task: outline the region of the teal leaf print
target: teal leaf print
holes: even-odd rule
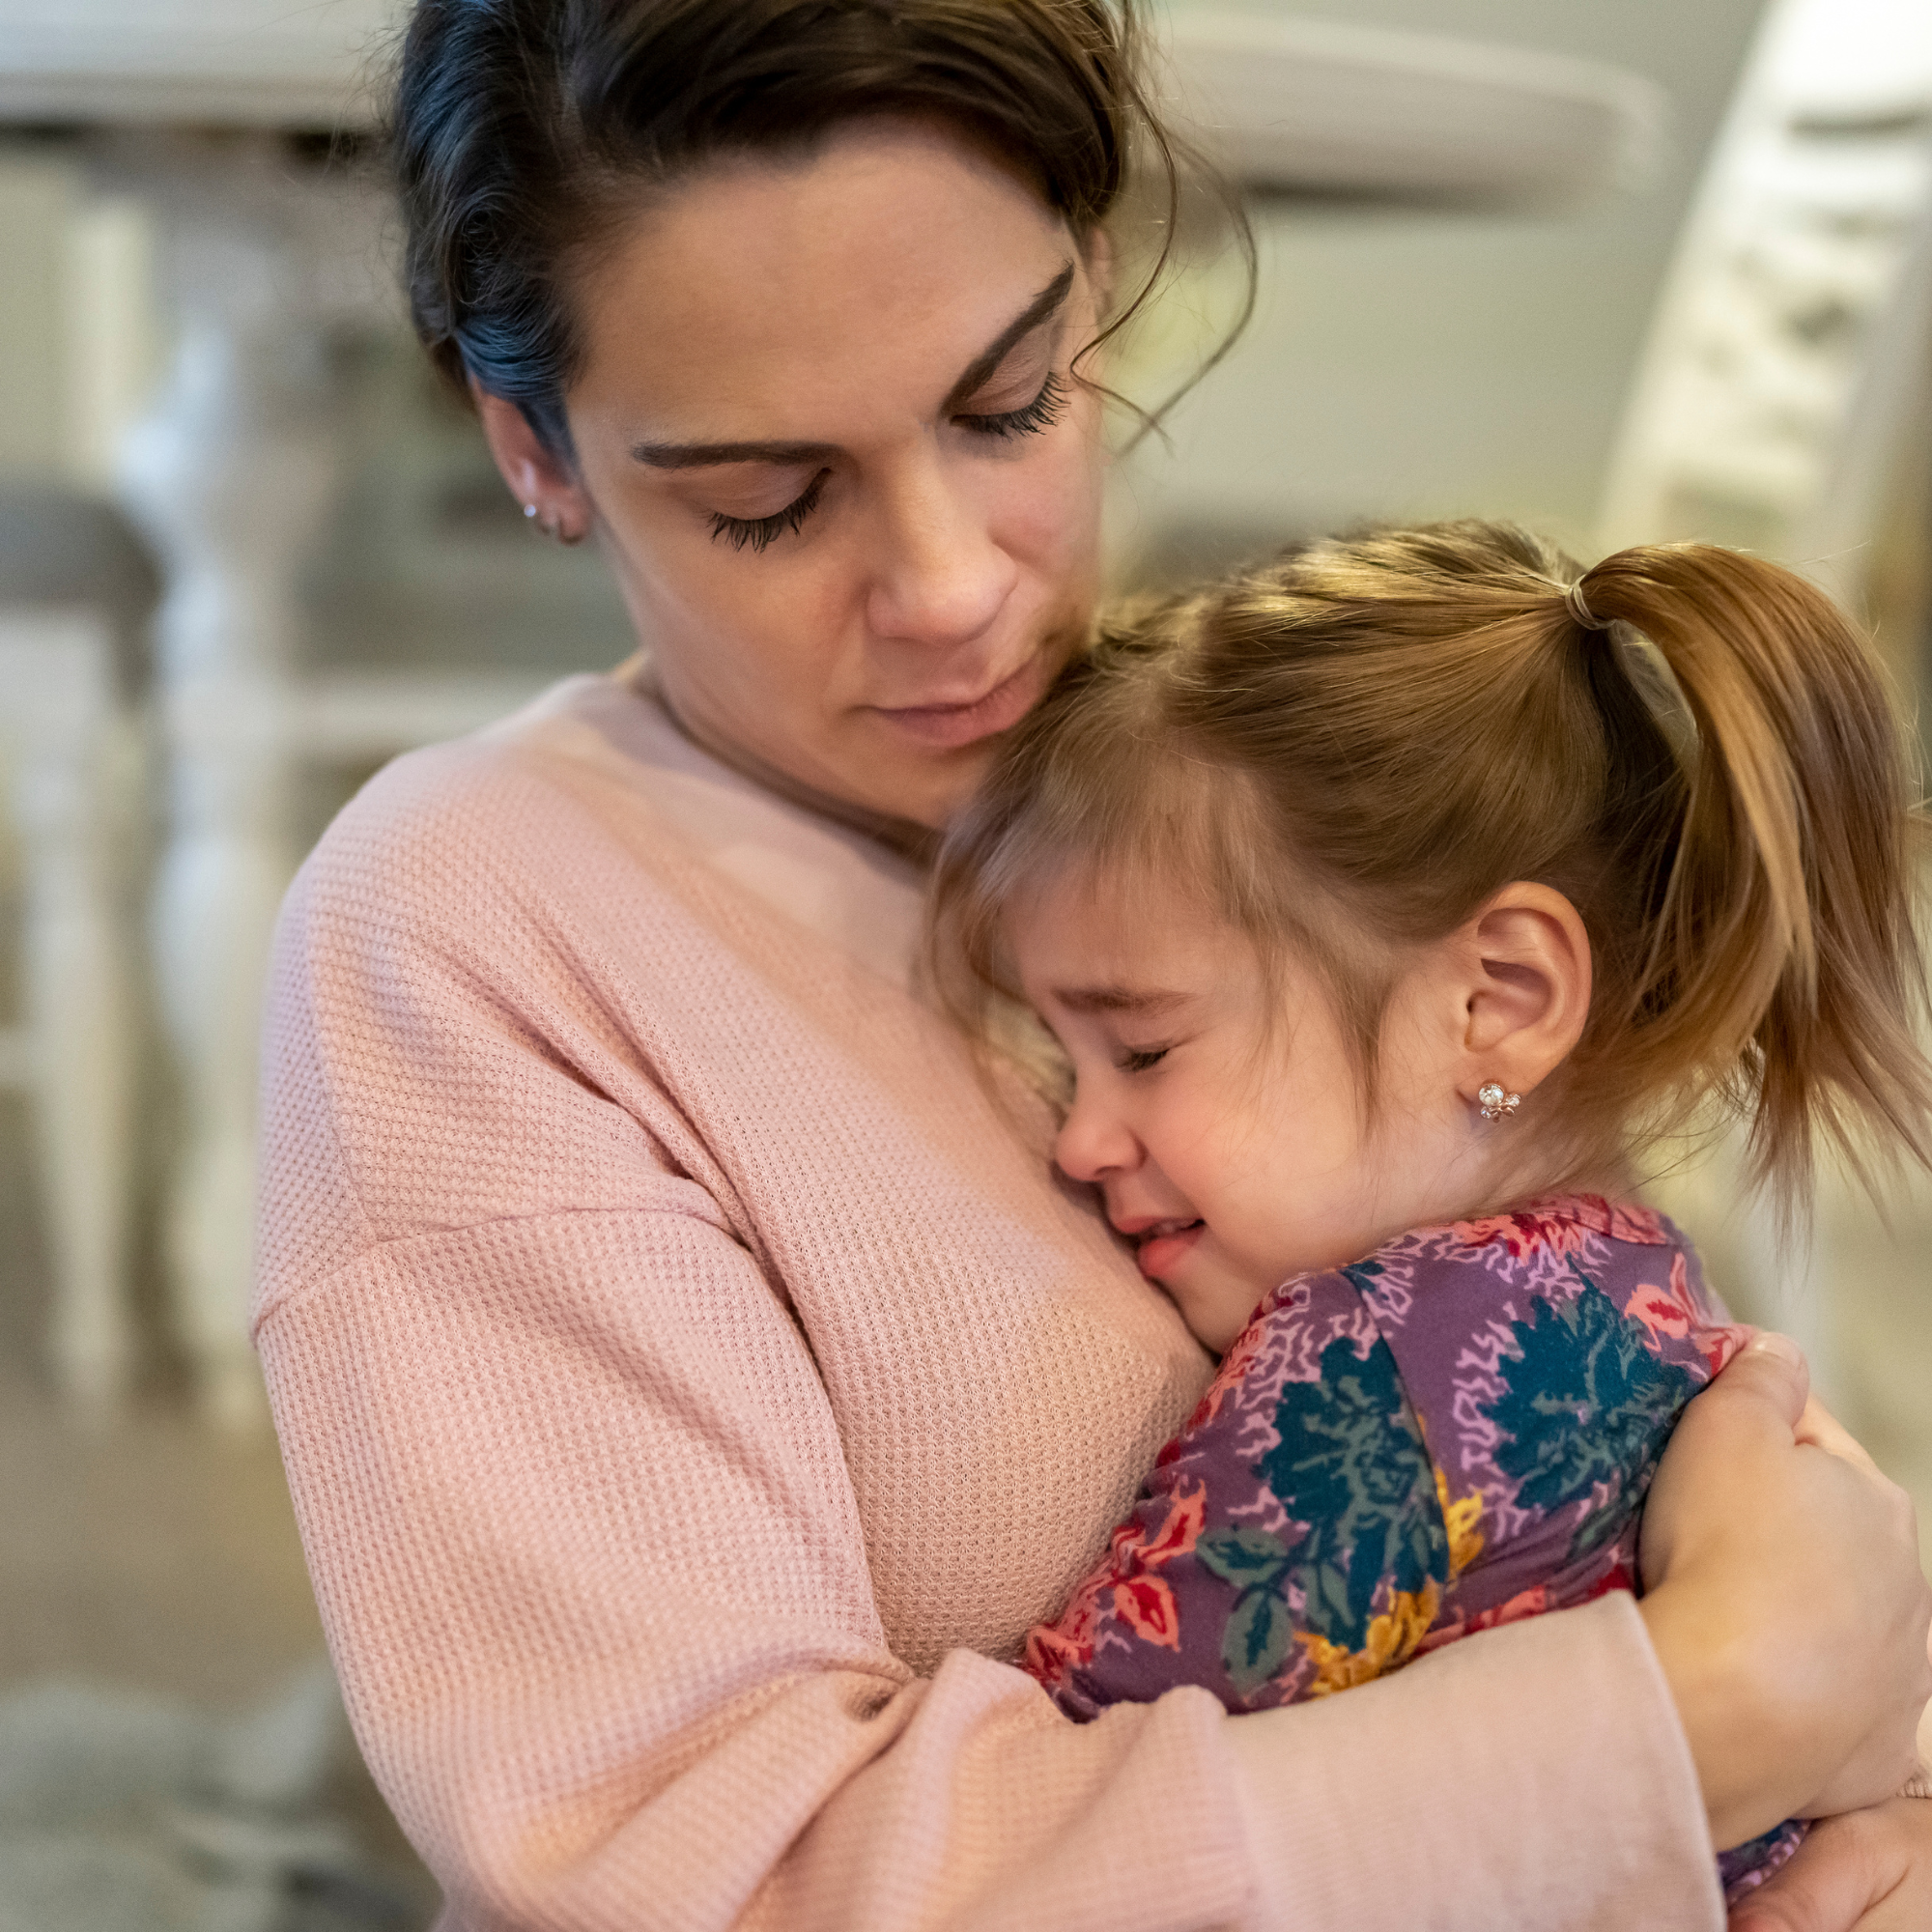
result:
[[[1322,1350],[1318,1380],[1285,1385],[1274,1417],[1280,1441],[1256,1467],[1293,1520],[1309,1525],[1295,1549],[1290,1574],[1305,1592],[1304,1623],[1309,1630],[1350,1651],[1363,1649],[1380,1591],[1419,1593],[1430,1580],[1447,1585],[1448,1542],[1430,1459],[1402,1385],[1392,1352],[1378,1338],[1363,1358],[1350,1339],[1341,1336]]]
[[[1579,1525],[1570,1547],[1573,1559],[1594,1549],[1621,1518],[1620,1499],[1646,1487],[1675,1420],[1697,1386],[1688,1370],[1661,1360],[1645,1347],[1639,1329],[1572,1263],[1582,1290],[1569,1302],[1538,1301],[1531,1322],[1513,1321],[1510,1328],[1520,1355],[1498,1363],[1507,1390],[1487,1411],[1506,1436],[1495,1451],[1496,1465],[1519,1482],[1518,1503],[1555,1512],[1607,1484],[1607,1499]]]
[[[1223,1662],[1235,1687],[1245,1692],[1274,1676],[1289,1651],[1293,1634],[1288,1606],[1270,1588],[1245,1590],[1236,1602],[1223,1637]]]
[[[1228,1582],[1244,1586],[1272,1583],[1288,1569],[1288,1547],[1275,1535],[1252,1528],[1235,1527],[1212,1532],[1199,1539],[1194,1552],[1204,1568]]]

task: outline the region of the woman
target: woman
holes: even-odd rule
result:
[[[420,0],[406,45],[397,119],[415,319],[439,363],[473,392],[500,469],[534,522],[567,541],[597,532],[648,651],[611,678],[577,678],[490,734],[401,761],[352,805],[305,868],[285,913],[270,1037],[268,1171],[257,1330],[315,1579],[352,1714],[376,1776],[447,1890],[449,1927],[1066,1925],[1711,1927],[1720,1920],[1708,1854],[1808,1804],[1858,1804],[1894,1787],[1928,1673],[1909,1507],[1821,1420],[1834,1456],[1793,1446],[1803,1372],[1762,1350],[1694,1406],[1656,1492],[1651,1592],[1492,1634],[1349,1700],[1236,1719],[1188,1690],[1074,1729],[1009,1662],[1028,1624],[1057,1609],[1209,1371],[1175,1316],[975,1083],[960,1050],[909,986],[923,844],[1076,644],[1093,596],[1100,406],[1075,366],[1109,309],[1112,214],[1138,112],[1127,21],[1103,0]],[[1832,1932],[1924,1898],[1926,1832],[1896,1806],[1820,1840],[1794,1868],[1850,1900],[1790,1921]],[[1439,1787],[1422,1742],[1454,1726],[1467,1773]]]

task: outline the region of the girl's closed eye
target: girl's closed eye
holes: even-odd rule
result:
[[[1147,1071],[1161,1063],[1172,1049],[1171,1044],[1153,1048],[1123,1048],[1115,1062],[1121,1070],[1130,1073]]]

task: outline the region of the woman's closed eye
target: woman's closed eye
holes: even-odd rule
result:
[[[734,550],[761,552],[782,535],[797,531],[816,508],[831,473],[829,469],[821,469],[791,503],[769,515],[750,519],[722,512],[710,512],[709,521],[713,538],[726,540]]]
[[[822,469],[791,502],[764,517],[742,517],[720,511],[707,513],[712,539],[725,541],[733,550],[759,553],[783,536],[798,532],[817,508],[832,471]],[[975,435],[1002,439],[1041,434],[1063,417],[1068,401],[1066,388],[1057,374],[1049,371],[1032,399],[1016,408],[996,412],[957,412],[951,420]]]
[[[990,412],[957,412],[952,420],[975,434],[1002,438],[1039,434],[1057,422],[1065,412],[1067,401],[1067,389],[1057,374],[1049,370],[1034,399],[1014,409]]]

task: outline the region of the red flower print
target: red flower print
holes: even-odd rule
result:
[[[1452,1231],[1457,1239],[1471,1247],[1501,1245],[1513,1259],[1521,1259],[1543,1248],[1560,1254],[1582,1251],[1590,1231],[1584,1224],[1564,1215],[1522,1210],[1513,1213],[1490,1216],[1453,1224]]]
[[[1214,1420],[1226,1396],[1239,1386],[1260,1348],[1264,1330],[1264,1321],[1271,1304],[1265,1302],[1261,1313],[1243,1329],[1225,1355],[1216,1376],[1192,1413],[1181,1435],[1192,1436]],[[1156,1468],[1163,1466],[1180,1453],[1182,1439],[1178,1437],[1163,1447],[1156,1459]]]
[[[1688,1336],[1692,1325],[1690,1311],[1676,1298],[1659,1288],[1646,1285],[1638,1290],[1630,1302],[1628,1312],[1631,1318],[1640,1322],[1654,1340],[1662,1337],[1682,1338]]]
[[[1180,1648],[1178,1608],[1169,1586],[1156,1576],[1144,1576],[1118,1583],[1114,1591],[1114,1608],[1119,1616],[1136,1634],[1149,1642],[1177,1651]]]
[[[1429,1632],[1417,1647],[1416,1655],[1420,1656],[1472,1634],[1542,1614],[1549,1608],[1549,1592],[1547,1585],[1538,1585],[1520,1592],[1506,1602]]]
[[[1094,1648],[1091,1632],[1084,1643],[1074,1641],[1063,1628],[1037,1625],[1029,1632],[1022,1667],[1045,1687],[1055,1689],[1063,1685],[1070,1671],[1091,1662]]]
[[[1662,1338],[1690,1338],[1703,1355],[1713,1378],[1741,1350],[1746,1331],[1710,1321],[1690,1281],[1684,1252],[1673,1254],[1668,1291],[1648,1285],[1639,1288],[1629,1304],[1629,1317],[1644,1325],[1654,1344]]]
[[[1672,1241],[1662,1217],[1654,1210],[1635,1203],[1618,1202],[1600,1202],[1605,1216],[1605,1232],[1616,1239],[1639,1245],[1668,1245]],[[1680,1250],[1673,1263],[1673,1272],[1682,1266],[1682,1254]]]
[[[1140,1562],[1148,1568],[1162,1564],[1174,1557],[1188,1554],[1194,1549],[1205,1522],[1206,1482],[1197,1484],[1191,1491],[1179,1491],[1173,1497],[1168,1515],[1155,1536],[1141,1547],[1138,1552]]]
[[[1176,1556],[1191,1553],[1205,1523],[1206,1483],[1199,1483],[1191,1490],[1178,1491],[1170,1500],[1168,1511],[1158,1529],[1151,1537],[1146,1534],[1145,1518],[1152,1503],[1150,1497],[1131,1518],[1113,1531],[1109,1556],[1101,1572],[1124,1575],[1154,1568]]]
[[[1745,1347],[1751,1332],[1747,1328],[1726,1324],[1711,1324],[1698,1327],[1696,1338],[1714,1378]]]

